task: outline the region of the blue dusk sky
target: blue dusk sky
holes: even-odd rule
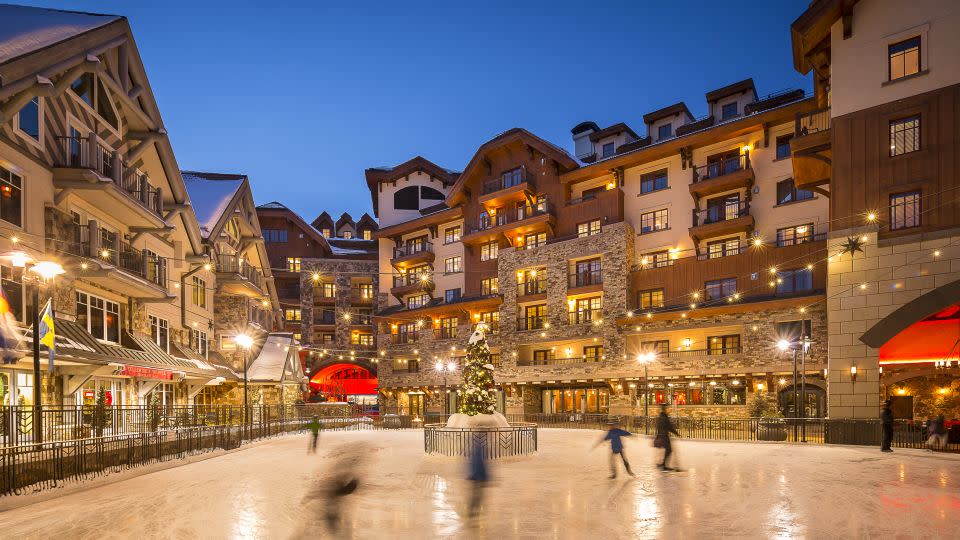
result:
[[[571,127],[590,119],[604,126],[623,120],[643,136],[642,114],[683,100],[697,117],[706,113],[705,92],[752,76],[761,95],[790,88],[811,89],[811,81],[793,70],[789,26],[805,9],[809,0],[782,0],[748,4],[710,1],[504,2],[498,0],[479,2],[302,2],[51,0],[24,3],[46,7],[123,15],[129,19],[181,168],[249,174],[257,204],[279,200],[309,220],[323,210],[361,214],[372,210],[363,172],[368,167],[397,164],[419,154],[446,168],[461,170],[479,145],[506,129],[519,126],[572,151]]]

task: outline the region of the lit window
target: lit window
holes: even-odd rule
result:
[[[921,222],[921,193],[918,191],[890,195],[890,230],[896,230],[920,226]]]
[[[0,284],[2,284],[2,293],[7,302],[11,313],[17,321],[24,322],[24,286],[22,280],[22,269],[18,269],[6,266],[0,266]]]
[[[459,242],[461,238],[461,226],[448,227],[450,228],[445,229],[444,234],[444,243],[449,244]]]
[[[206,358],[209,350],[209,344],[206,332],[194,329],[190,329],[191,349]]]
[[[640,309],[655,308],[659,308],[664,306],[664,289],[660,288],[661,289],[653,289],[641,291],[638,294],[638,300],[637,305]]]
[[[668,209],[661,209],[655,211],[641,214],[640,218],[641,228],[640,232],[643,234],[669,229]]]
[[[484,296],[498,293],[498,281],[499,281],[497,277],[490,278],[485,278],[481,280],[481,295],[485,295]]]
[[[23,191],[22,193],[23,182],[22,178],[11,171],[0,166],[0,219],[19,227],[22,226],[22,207]]]
[[[462,271],[462,256],[456,256],[454,257],[446,258],[444,262],[444,269],[445,273],[457,273]]]
[[[95,338],[116,343],[120,341],[120,328],[119,307],[117,303],[77,291],[76,295],[77,323],[84,327]]]
[[[204,280],[195,276],[192,279],[192,300],[194,305],[202,308],[206,308],[206,284]]]
[[[536,233],[532,234],[528,234],[524,236],[523,247],[525,249],[532,249],[546,244],[546,233]]]
[[[724,336],[712,336],[707,338],[709,355],[730,354],[736,354],[740,353],[740,335],[726,335]]]
[[[811,241],[813,239],[814,227],[812,223],[778,229],[777,234],[777,247],[784,247]]]
[[[480,245],[480,261],[486,261],[496,259],[498,258],[498,241],[494,240]]]
[[[729,238],[711,242],[707,244],[708,259],[712,259],[739,254],[740,250],[740,238]]]
[[[353,237],[353,232],[348,230],[346,230],[341,233],[343,239],[352,239]]]
[[[169,352],[169,325],[168,321],[151,315],[149,319],[151,334],[151,339],[166,352]]]
[[[368,229],[362,231],[362,238],[365,240],[371,240],[372,238],[372,232]]]
[[[889,125],[890,152],[890,156],[896,156],[916,151],[920,149],[920,115],[910,117],[891,121]]]
[[[301,271],[301,267],[302,259],[299,257],[286,257],[287,267],[287,271],[299,273]]]
[[[301,310],[298,308],[288,308],[284,310],[284,316],[285,320],[293,322],[297,322],[301,321]]]
[[[585,223],[581,223],[577,225],[577,233],[578,237],[584,237],[593,235],[601,233],[601,224],[599,219],[597,220],[593,220]]]
[[[321,232],[322,236],[325,238],[330,238],[331,234],[331,229],[327,228],[323,228]]]
[[[669,256],[669,252],[665,250],[646,254],[641,257],[641,264],[646,267],[658,268],[672,265],[673,263]]]
[[[918,36],[888,46],[889,68],[889,80],[894,80],[914,74],[919,73],[920,69],[920,54],[921,38]]]

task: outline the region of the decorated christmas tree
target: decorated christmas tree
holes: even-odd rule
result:
[[[490,352],[485,339],[485,325],[479,323],[469,341],[466,351],[467,354],[463,368],[463,378],[458,409],[458,413],[474,416],[478,414],[492,414],[495,410],[495,395],[493,371],[494,367],[490,362]]]
[[[458,392],[458,413],[451,416],[447,423],[448,427],[466,428],[479,427],[505,427],[509,425],[505,417],[496,411],[496,392],[493,375],[494,367],[490,362],[490,354],[485,337],[487,326],[482,322],[477,325],[468,342],[466,350],[467,354],[463,368],[461,388]]]

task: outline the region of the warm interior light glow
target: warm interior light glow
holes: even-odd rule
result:
[[[37,274],[42,278],[46,280],[52,279],[58,275],[63,274],[65,271],[60,264],[50,261],[42,261],[33,265],[30,269],[33,272]]]

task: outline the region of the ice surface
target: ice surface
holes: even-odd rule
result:
[[[321,432],[318,455],[306,455],[307,436],[283,437],[202,461],[64,495],[58,498],[0,513],[0,533],[5,538],[431,538],[695,538],[748,537],[871,538],[958,537],[957,512],[960,507],[960,456],[905,450],[883,455],[878,448],[677,441],[675,455],[683,473],[662,473],[652,466],[657,455],[648,438],[636,437],[625,439],[626,451],[638,478],[607,479],[609,447],[590,448],[603,435],[597,431],[540,429],[538,454],[490,463],[493,480],[477,520],[466,518],[466,464],[457,459],[424,455],[421,430]],[[310,492],[329,483],[335,473],[331,466],[346,452],[365,444],[365,459],[360,465],[358,490],[343,499],[342,533],[331,536],[321,518],[326,502]]]
[[[87,31],[120,19],[118,16],[93,14],[5,4],[0,4],[0,64],[23,55],[60,42]]]

